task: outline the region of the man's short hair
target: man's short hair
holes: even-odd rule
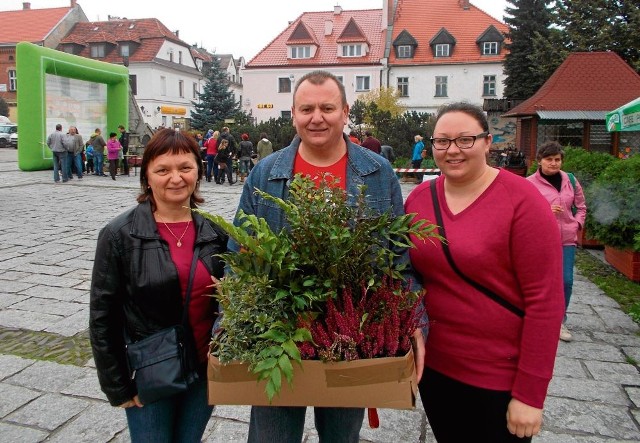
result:
[[[62,126],[61,124],[57,124],[55,128],[56,128],[57,131],[61,131],[62,130]]]
[[[373,135],[371,131],[367,130],[366,129],[365,134],[366,136],[371,137]]]
[[[331,80],[335,82],[339,89],[341,97],[342,105],[347,107],[348,103],[346,97],[346,92],[344,86],[340,80],[334,75],[327,71],[320,70],[316,70],[308,73],[302,76],[297,82],[294,89],[293,100],[295,105],[295,98],[298,88],[305,80],[315,85],[322,85],[327,80]]]

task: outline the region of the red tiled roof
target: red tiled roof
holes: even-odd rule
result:
[[[500,54],[493,56],[482,55],[476,41],[492,24],[499,31],[504,33],[508,32],[508,26],[471,4],[465,11],[458,0],[399,0],[394,19],[392,43],[403,30],[407,31],[417,40],[418,44],[413,58],[397,58],[393,49],[390,54],[389,63],[398,65],[450,64],[476,62],[499,62],[503,60],[506,50],[502,47]],[[429,44],[430,40],[440,32],[443,27],[455,38],[456,42],[450,57],[435,57]]]
[[[67,13],[73,9],[69,7],[61,7],[59,8],[35,9],[8,11],[0,11],[0,43],[16,43],[21,41],[34,42],[42,42],[52,30],[60,23]]]
[[[246,68],[272,66],[344,65],[378,64],[383,56],[385,32],[381,28],[382,9],[371,9],[369,10],[342,10],[341,14],[336,14],[332,11],[324,12],[306,12],[302,14],[260,52],[246,64]],[[352,18],[367,40],[360,38],[354,41],[369,41],[369,52],[361,57],[338,57],[338,40]],[[301,21],[311,34],[311,38],[317,42],[318,46],[315,56],[310,59],[288,59],[288,40]],[[333,28],[330,35],[325,35],[325,24],[328,20],[333,22]]]
[[[190,48],[190,46],[181,40],[157,19],[153,18],[145,19],[125,19],[100,22],[89,22],[77,23],[66,37],[60,43],[92,43],[107,42],[113,44],[120,42],[135,42],[141,45],[132,52],[129,61],[134,62],[152,61],[158,53],[164,41],[168,40],[182,44]],[[122,63],[122,58],[117,51],[110,51],[101,61],[116,63]],[[90,48],[88,44],[78,56],[90,57]]]
[[[619,56],[612,52],[581,52],[570,54],[562,64],[534,95],[509,111],[505,116],[519,116],[536,115],[538,110],[555,111],[607,111],[612,110],[640,96],[640,76]]]

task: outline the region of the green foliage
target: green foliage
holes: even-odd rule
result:
[[[267,380],[266,393],[270,401],[281,389],[282,375],[291,384],[293,373],[292,362],[301,362],[296,343],[311,341],[310,331],[298,327],[299,319],[322,312],[327,299],[336,297],[342,289],[362,285],[375,289],[385,275],[397,281],[402,279],[403,265],[396,263],[400,253],[413,245],[409,235],[422,239],[437,237],[436,227],[424,220],[414,220],[414,215],[395,216],[389,211],[381,214],[373,213],[366,207],[364,186],[354,202],[341,189],[323,180],[318,187],[309,179],[297,176],[291,181],[288,200],[282,200],[256,189],[258,195],[283,209],[289,229],[274,233],[264,219],[239,211],[235,226],[219,216],[196,210],[220,226],[240,247],[240,252],[221,254],[231,271],[222,281],[217,294],[224,315],[210,351],[224,363],[236,360],[248,362],[252,371],[262,380]]]
[[[214,56],[211,68],[207,72],[205,85],[202,93],[199,93],[199,103],[192,102],[195,109],[191,114],[191,125],[194,129],[205,131],[210,128],[221,128],[224,124],[224,120],[228,118],[234,118],[241,121],[245,119],[242,115],[239,104],[235,100],[233,93],[229,90],[229,82],[225,72],[220,68],[217,57]]]
[[[551,23],[550,1],[528,0],[509,0],[513,7],[506,7],[505,23],[510,27],[507,36],[511,41],[506,46],[509,51],[505,57],[504,70],[507,77],[505,81],[505,96],[511,99],[525,99],[533,95],[545,81],[547,77],[541,78],[538,74],[538,60],[531,57],[534,52],[534,40],[531,36],[536,36],[543,41],[547,41],[549,34],[549,27]]]
[[[640,252],[640,156],[633,156],[627,159],[612,161],[586,192],[588,207],[591,214],[591,222],[588,226],[590,234],[604,244],[623,249],[631,249]]]

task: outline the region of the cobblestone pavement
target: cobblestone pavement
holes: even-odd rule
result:
[[[139,184],[138,176],[118,177],[115,182],[108,178],[93,176],[63,184],[53,184],[52,171],[24,172],[18,170],[16,150],[0,148],[0,433],[2,442],[125,442],[129,440],[123,410],[109,406],[99,388],[87,341],[89,285],[97,231],[109,220],[134,203]],[[535,442],[554,443],[640,442],[640,339],[637,325],[594,285],[577,274],[568,325],[576,340],[571,343],[560,343],[554,376],[546,403],[544,429]],[[434,442],[422,408],[420,404],[412,411],[380,410],[381,428],[374,430],[364,427],[360,438],[365,442]],[[205,434],[204,442],[245,442],[248,428],[249,407],[220,406],[216,409]],[[203,193],[207,202],[202,208],[231,218],[235,211],[241,187],[203,182]],[[308,416],[305,442],[317,442],[312,418]],[[402,184],[405,196],[415,185]]]

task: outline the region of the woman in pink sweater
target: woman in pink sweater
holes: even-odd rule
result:
[[[454,270],[445,255],[442,243],[421,242],[414,239],[418,247],[411,251],[412,265],[422,276],[426,291],[425,304],[430,320],[430,329],[426,344],[425,371],[419,386],[425,411],[438,442],[488,441],[495,442],[528,441],[541,430],[543,405],[552,375],[563,311],[560,235],[547,203],[537,190],[524,179],[509,172],[490,167],[486,160],[492,138],[485,115],[479,107],[465,103],[454,103],[439,109],[431,143],[433,156],[443,175],[434,181],[434,192],[442,217],[437,223],[445,228],[446,244],[459,273]],[[404,204],[407,213],[417,213],[417,219],[437,220],[430,182],[417,186]],[[473,281],[464,280],[460,273]]]
[[[119,160],[119,153],[122,147],[119,141],[115,132],[111,132],[109,138],[107,142],[107,157],[109,161],[109,169],[112,180],[116,180],[117,167]]]

